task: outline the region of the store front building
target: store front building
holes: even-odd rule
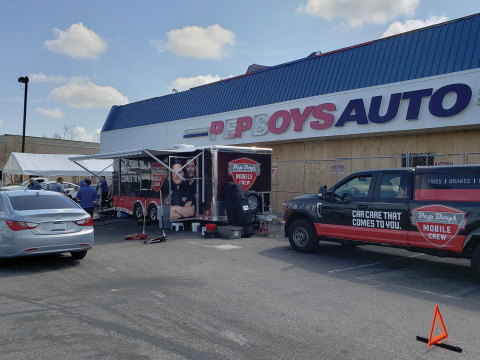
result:
[[[101,133],[101,153],[139,148],[164,149],[173,148],[174,144],[255,146],[272,148],[273,167],[277,169],[272,178],[273,210],[279,211],[284,200],[298,194],[317,191],[319,185],[330,185],[351,172],[368,168],[447,164],[480,163],[480,37],[480,14],[324,54],[312,54],[306,58],[256,71],[179,93],[112,108]]]

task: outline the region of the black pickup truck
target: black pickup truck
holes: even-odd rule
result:
[[[306,195],[293,198],[284,203],[285,234],[294,250],[301,252],[314,252],[318,246],[319,240],[334,241],[350,247],[364,244],[373,245],[386,245],[442,257],[450,257],[471,259],[472,268],[480,277],[480,214],[480,165],[462,165],[372,170],[357,172],[345,178],[327,190],[325,185],[320,188],[318,194]]]

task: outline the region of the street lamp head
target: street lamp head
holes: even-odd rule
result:
[[[18,77],[18,82],[20,83],[24,83],[24,84],[29,82],[29,78],[27,77],[20,77],[19,79]]]

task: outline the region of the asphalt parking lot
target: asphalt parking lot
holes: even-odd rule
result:
[[[0,337],[1,359],[337,359],[480,359],[480,282],[475,278],[467,260],[437,258],[396,249],[368,246],[352,249],[336,244],[322,243],[318,252],[311,254],[295,253],[284,236],[268,237],[256,234],[251,238],[228,240],[216,238],[207,239],[191,231],[167,231],[168,242],[146,245],[139,241],[124,241],[125,235],[141,231],[141,227],[130,221],[118,219],[96,224],[95,246],[82,261],[74,260],[68,255],[18,259],[8,266],[0,269]],[[437,347],[427,350],[427,345],[416,340],[416,336],[429,337],[435,305],[439,306],[449,337],[448,344],[462,348],[461,354]],[[150,238],[162,233],[155,225],[145,228]],[[442,332],[438,324],[435,335]]]

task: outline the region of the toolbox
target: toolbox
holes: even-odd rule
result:
[[[243,233],[243,227],[237,226],[227,225],[229,226],[217,226],[217,227],[216,231],[219,237],[229,239],[237,239],[242,237]]]

